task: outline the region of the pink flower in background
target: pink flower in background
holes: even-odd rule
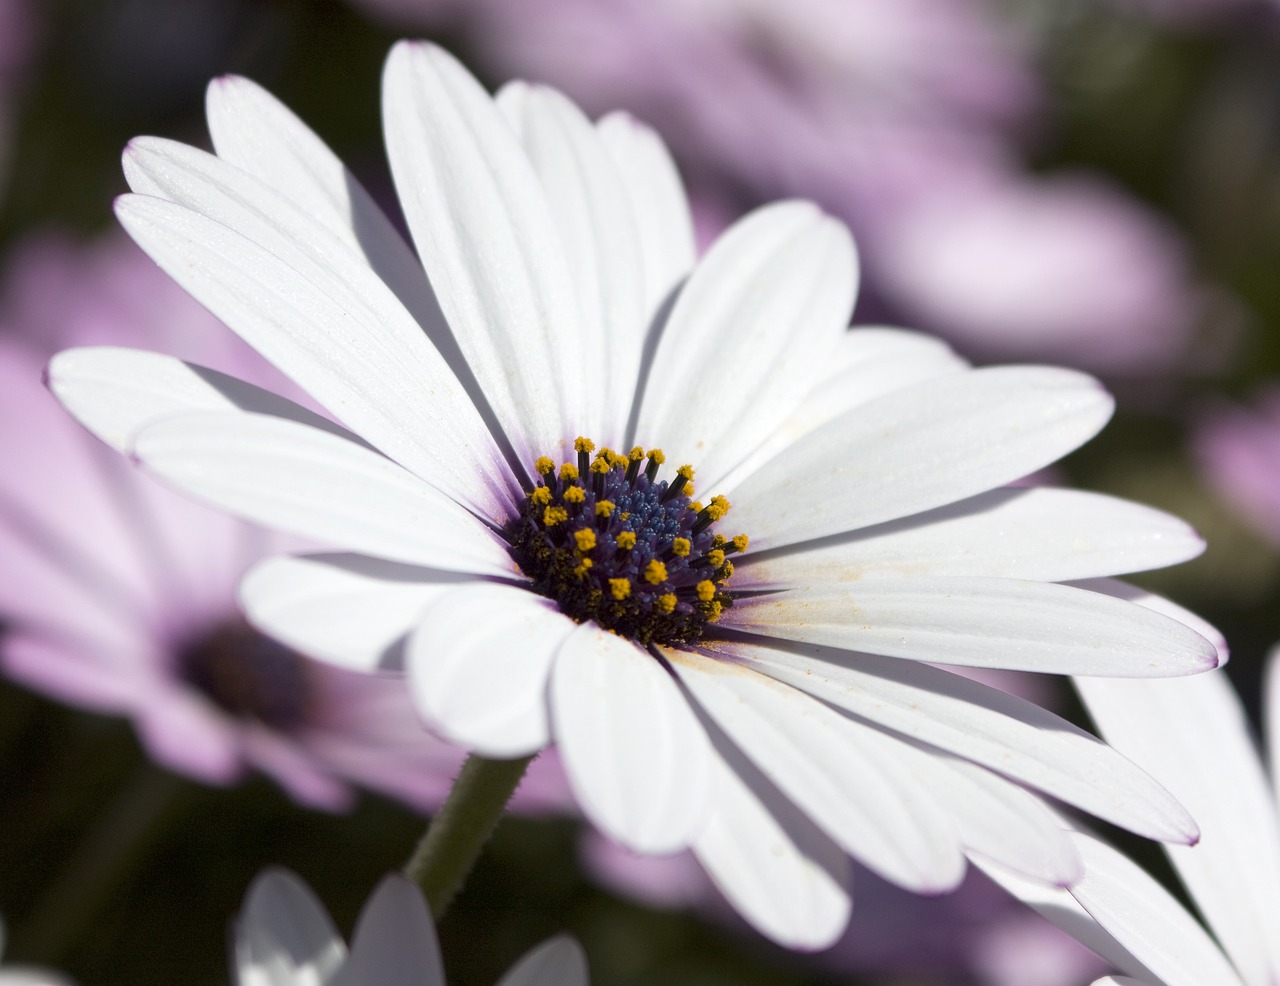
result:
[[[689,174],[695,200],[710,193],[722,213],[727,196],[744,206],[783,196],[810,197],[850,223],[862,246],[870,288],[903,320],[947,334],[973,355],[1062,360],[1105,373],[1155,375],[1188,368],[1188,343],[1202,306],[1183,243],[1175,232],[1119,188],[1091,175],[1032,177],[1019,162],[1021,135],[1035,124],[1046,99],[1030,63],[1031,43],[980,0],[811,0],[782,4],[761,0],[402,0],[356,0],[397,24],[449,32],[497,77],[528,76],[558,85],[592,112],[625,107],[657,127]]]
[[[1248,524],[1274,546],[1280,548],[1280,385],[1273,383],[1259,394],[1250,406],[1222,404],[1205,415],[1198,426],[1194,439],[1194,450],[1204,475],[1213,488]]]
[[[237,613],[234,590],[243,571],[268,550],[280,550],[281,540],[166,491],[99,443],[68,417],[41,385],[42,365],[57,347],[111,340],[163,348],[279,387],[286,384],[129,243],[115,238],[87,248],[54,238],[26,245],[12,267],[0,309],[0,538],[0,617],[8,627],[0,647],[0,667],[13,679],[69,704],[130,717],[150,757],[169,768],[211,784],[231,784],[252,767],[272,776],[297,802],[334,811],[350,804],[352,783],[375,789],[425,810],[440,804],[463,754],[429,736],[418,723],[402,683],[345,671],[309,661],[251,630]],[[524,808],[548,808],[565,803],[556,764],[538,762],[521,791]]]

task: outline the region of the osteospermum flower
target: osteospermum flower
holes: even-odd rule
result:
[[[381,882],[362,909],[349,951],[317,897],[295,874],[284,870],[268,869],[253,881],[234,929],[234,969],[236,986],[394,986],[444,986],[446,982],[435,929],[420,891],[402,876],[390,875]],[[588,986],[586,959],[576,940],[560,935],[531,950],[502,977],[497,986]]]
[[[1280,981],[1280,813],[1277,808],[1280,720],[1280,648],[1269,658],[1264,703],[1270,770],[1260,758],[1247,716],[1224,671],[1179,681],[1082,681],[1080,692],[1092,717],[1109,741],[1142,764],[1191,810],[1202,831],[1197,845],[1164,848],[1198,915],[1199,919],[1142,867],[1098,838],[1082,833],[1075,834],[1085,866],[1082,880],[1067,890],[1051,890],[997,871],[998,880],[1126,974],[1101,980],[1094,986],[1269,986]]]
[[[207,784],[230,784],[254,768],[266,773],[302,804],[332,810],[350,806],[354,784],[379,790],[426,811],[440,805],[464,754],[420,730],[405,685],[312,661],[249,626],[236,606],[237,581],[251,564],[287,546],[285,541],[168,491],[106,450],[69,419],[40,383],[43,366],[58,347],[106,338],[173,347],[225,368],[284,386],[239,339],[217,330],[216,322],[121,236],[88,245],[44,236],[22,244],[8,270],[0,307],[0,453],[7,468],[0,472],[0,622],[0,672],[59,701],[129,718],[150,758]],[[542,808],[565,803],[557,772],[539,767],[539,783],[526,785],[522,796]]]
[[[492,99],[454,59],[428,44],[395,47],[384,72],[384,116],[393,176],[422,265],[331,151],[268,94],[242,78],[215,81],[207,104],[216,155],[155,138],[134,140],[124,158],[133,193],[118,201],[120,221],[162,267],[343,422],[344,428],[271,394],[156,354],[102,348],[61,353],[49,370],[54,393],[97,434],[179,488],[251,519],[339,545],[353,554],[280,557],[255,567],[241,589],[250,619],[288,644],[352,669],[405,671],[422,717],[439,733],[491,758],[514,758],[556,743],[583,809],[608,835],[643,853],[690,847],[738,909],[777,940],[812,948],[832,941],[848,919],[848,853],[902,887],[936,893],[961,881],[965,851],[988,854],[1040,879],[1065,882],[1078,872],[1068,841],[1026,785],[1158,839],[1192,840],[1195,826],[1160,787],[1094,738],[1036,707],[931,666],[931,662],[1088,674],[1187,674],[1215,664],[1214,646],[1178,621],[1133,604],[1123,587],[1064,583],[1174,563],[1199,553],[1201,541],[1178,520],[1123,501],[1064,490],[999,488],[1055,460],[1099,431],[1113,403],[1091,377],[1041,366],[974,370],[933,340],[887,328],[848,331],[857,267],[849,232],[810,204],[789,201],[748,215],[695,266],[687,204],[667,152],[655,134],[623,115],[592,122],[557,92],[516,82]]]

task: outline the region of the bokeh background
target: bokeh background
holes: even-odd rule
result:
[[[292,866],[315,888],[348,931],[372,885],[405,860],[458,759],[407,727],[367,735],[367,716],[337,701],[317,720],[263,709],[196,674],[192,629],[229,619],[236,537],[148,490],[126,499],[145,516],[120,520],[121,503],[102,505],[137,480],[106,464],[39,388],[39,367],[52,349],[75,341],[141,345],[267,374],[113,227],[111,198],[125,190],[118,154],[138,134],[157,134],[204,146],[203,87],[223,73],[245,74],[273,90],[335,148],[385,204],[393,204],[380,142],[379,74],[389,44],[403,35],[428,37],[448,46],[490,85],[525,76],[561,87],[594,114],[625,107],[668,138],[695,201],[700,238],[763,201],[798,195],[818,201],[851,224],[860,246],[863,288],[855,321],[898,324],[943,335],[976,361],[1055,361],[1096,372],[1118,396],[1117,417],[1050,477],[1170,509],[1197,525],[1210,543],[1204,557],[1139,579],[1221,626],[1233,648],[1230,673],[1255,714],[1264,654],[1280,635],[1280,6],[1271,0],[0,0],[0,904],[8,960],[53,965],[83,984],[226,983],[228,927],[251,877],[268,864]],[[781,951],[740,925],[685,860],[635,861],[556,810],[563,803],[553,761],[541,766],[440,930],[452,984],[492,984],[520,952],[557,930],[573,930],[588,948],[595,983],[1072,986],[1088,982],[1098,966],[975,876],[957,896],[921,901],[860,876],[849,938],[827,955]],[[109,662],[90,619],[97,594],[142,577],[121,561],[168,545],[203,590],[172,580],[148,596],[147,642],[117,646]],[[1077,719],[1075,699],[1056,682],[1008,680]],[[95,589],[73,556],[86,544],[103,569]],[[313,671],[303,674],[311,716],[321,689]]]

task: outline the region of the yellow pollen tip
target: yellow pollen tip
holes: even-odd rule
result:
[[[694,476],[694,471],[692,465],[686,464],[678,467],[676,471],[677,475],[683,478],[687,481],[692,480]]]
[[[635,446],[630,451],[628,455],[629,460],[637,462],[643,460],[645,456],[643,448],[639,446]]]
[[[708,622],[715,623],[720,618],[722,611],[722,604],[718,601],[712,601],[707,604],[705,611],[705,616]]]
[[[714,549],[708,553],[707,557],[713,568],[717,569],[725,564],[725,554],[723,550],[718,549]]]
[[[671,547],[673,554],[679,557],[687,557],[690,553],[692,545],[691,540],[681,537],[677,537],[673,539]]]
[[[734,566],[732,562],[725,561],[724,566],[723,565],[724,571],[722,578],[727,579],[731,578],[734,572]]]
[[[609,518],[617,507],[614,502],[606,500],[600,500],[595,505],[595,514],[600,517]]]
[[[549,488],[545,486],[538,486],[529,495],[532,502],[536,505],[541,506],[545,506],[549,504],[552,498],[551,492]]]
[[[559,476],[562,481],[572,481],[578,479],[579,475],[578,469],[574,464],[566,462],[560,467]]]
[[[612,468],[607,459],[602,457],[597,457],[590,465],[590,472],[597,474],[607,474]]]
[[[655,448],[649,450],[647,456],[659,465],[665,464],[665,454],[659,449]]]
[[[709,602],[713,600],[716,592],[716,584],[710,580],[703,580],[696,585],[695,590],[699,600],[705,602]]]
[[[651,584],[656,585],[666,580],[668,575],[666,567],[664,563],[656,559],[652,559],[647,565],[644,572],[644,579]]]
[[[573,536],[578,550],[584,552],[592,550],[596,545],[596,536],[594,531],[588,528],[576,531]]]
[[[655,601],[655,607],[658,612],[663,615],[668,615],[674,611],[678,600],[674,593],[666,593],[659,596]]]
[[[739,534],[732,539],[734,545],[738,552],[744,552],[748,549],[749,540],[748,536],[744,534]]]
[[[591,558],[582,558],[573,573],[580,579],[584,579],[587,575],[593,563]]]
[[[611,450],[606,450],[610,464],[615,467],[624,467],[628,464],[629,460],[626,456]]]
[[[629,579],[623,578],[608,579],[611,593],[614,599],[620,601],[627,598],[631,592],[631,584]]]
[[[616,541],[618,548],[628,550],[634,548],[637,538],[635,532],[631,531],[624,531],[617,534]]]
[[[589,453],[593,451],[595,447],[594,441],[580,436],[575,439],[574,444],[575,451]]]
[[[568,513],[565,508],[557,506],[546,507],[543,516],[543,522],[545,526],[551,527],[568,520]]]
[[[580,486],[572,486],[565,490],[563,494],[563,500],[568,503],[579,504],[585,500],[586,493]]]
[[[696,513],[700,513],[703,507],[700,501],[691,501],[688,508]]]
[[[535,463],[535,468],[538,473],[544,475],[548,475],[552,473],[555,467],[554,462],[549,456],[540,456]]]
[[[623,512],[619,514],[620,520],[626,522],[631,516],[630,512]]]

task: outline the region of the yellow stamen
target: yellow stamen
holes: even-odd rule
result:
[[[575,440],[574,447],[577,452],[581,452],[590,453],[595,449],[595,445],[593,441],[587,438],[579,436]]]
[[[694,470],[692,466],[687,464],[678,467],[676,471],[677,475],[688,481],[692,480],[694,476]]]
[[[705,508],[709,517],[713,521],[719,521],[727,513],[730,508],[730,504],[726,497],[718,495],[712,498],[710,505]]]
[[[721,615],[722,611],[722,604],[718,601],[711,601],[707,606],[704,612],[707,620],[712,623],[717,622]]]
[[[580,579],[585,578],[593,564],[592,559],[588,558],[582,558],[577,566],[574,570],[575,575]]]
[[[749,539],[746,534],[738,534],[732,540],[734,545],[738,552],[744,552],[748,549]]]
[[[617,507],[614,502],[606,500],[599,500],[595,506],[595,514],[600,517],[609,518]]]
[[[647,565],[644,572],[644,579],[651,584],[656,585],[666,580],[668,576],[665,564],[657,559],[652,559]]]
[[[545,486],[538,486],[529,494],[532,502],[538,506],[545,506],[549,504],[552,498],[551,490]]]
[[[629,531],[622,531],[616,537],[616,542],[619,549],[629,550],[634,548],[636,543],[636,536],[635,532]]]
[[[596,537],[595,532],[591,529],[587,528],[576,531],[573,536],[577,547],[579,551],[586,552],[592,550],[596,545]]]
[[[700,601],[707,602],[713,600],[716,592],[716,584],[710,580],[703,580],[696,585],[695,590]]]
[[[673,554],[679,557],[687,557],[690,553],[692,545],[690,540],[682,537],[677,537],[673,539],[671,547]]]
[[[562,481],[572,481],[578,479],[579,475],[578,469],[574,464],[566,462],[560,467],[559,476]]]
[[[659,465],[665,464],[665,454],[659,449],[655,448],[648,451],[647,456]]]
[[[635,446],[630,451],[628,457],[630,461],[638,462],[644,459],[645,455],[643,448],[639,446]]]
[[[608,460],[601,456],[593,460],[590,466],[591,472],[597,474],[606,474],[610,472],[612,467]]]
[[[663,615],[668,615],[674,611],[678,600],[674,593],[666,593],[659,596],[655,601],[655,607],[658,612]]]
[[[698,501],[691,501],[688,508],[696,513],[700,513],[703,508],[702,504]]]
[[[622,600],[627,598],[631,592],[631,584],[629,579],[623,578],[608,579],[611,592],[615,600]]]
[[[725,564],[725,554],[723,550],[719,549],[714,549],[708,553],[707,557],[714,569],[718,569]]]
[[[568,513],[565,508],[557,506],[546,507],[543,516],[544,526],[551,527],[568,520]]]
[[[548,475],[552,473],[555,467],[554,462],[549,456],[540,456],[535,463],[535,468],[538,473],[544,475]]]
[[[585,499],[586,494],[582,487],[578,486],[571,486],[564,491],[563,496],[564,501],[570,503],[578,504],[582,503]]]

